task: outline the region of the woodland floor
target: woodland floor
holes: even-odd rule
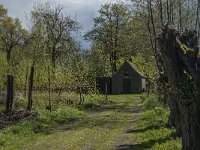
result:
[[[178,141],[174,136],[174,132],[170,129],[166,129],[163,125],[159,126],[145,123],[145,125],[138,128],[139,119],[141,120],[140,114],[145,111],[141,99],[141,95],[119,95],[115,96],[111,96],[107,97],[114,103],[103,105],[97,109],[91,109],[86,111],[87,115],[85,118],[80,119],[71,121],[67,123],[51,129],[51,131],[43,135],[39,135],[35,138],[26,137],[31,139],[27,142],[18,140],[21,142],[15,144],[10,147],[2,147],[2,149],[42,150],[113,150],[132,150],[155,149],[164,149],[169,150],[174,149],[180,149],[179,139]],[[155,145],[161,145],[167,143],[163,147],[159,148]],[[170,147],[165,147],[170,145]]]

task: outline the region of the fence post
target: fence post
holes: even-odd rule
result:
[[[6,107],[6,113],[11,113],[12,112],[13,100],[13,92],[14,94],[13,87],[13,82],[14,84],[13,79],[14,81],[13,75],[7,75],[7,92]]]

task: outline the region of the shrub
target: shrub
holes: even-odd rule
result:
[[[169,111],[168,110],[164,108],[157,107],[154,109],[148,110],[141,114],[141,118],[144,118],[146,123],[144,124],[148,124],[152,126],[162,126],[166,124],[168,119],[169,113]]]
[[[37,121],[47,124],[49,124],[53,122],[61,123],[65,122],[70,119],[79,118],[81,118],[85,116],[85,113],[81,111],[76,108],[68,106],[61,106],[61,107],[51,112],[51,113],[47,111],[44,111],[40,112],[39,117],[37,120]]]
[[[81,118],[85,116],[85,113],[81,111],[76,108],[71,107],[67,106],[62,106],[64,107],[59,108],[55,111],[54,111],[50,114],[51,120],[59,123],[62,123],[70,119],[79,118]]]
[[[149,109],[153,109],[157,107],[161,107],[162,105],[161,104],[158,100],[156,96],[151,96],[145,97],[147,96],[141,96],[141,98],[146,109],[151,110]]]
[[[109,101],[106,100],[104,95],[103,95],[89,94],[91,95],[87,95],[86,99],[86,103],[89,103],[97,105],[104,104],[108,103]]]

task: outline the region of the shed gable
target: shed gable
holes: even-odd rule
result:
[[[142,83],[142,82],[145,78],[142,73],[139,72],[131,62],[127,61],[123,63],[123,64],[120,68],[112,77],[112,92],[113,94],[128,93],[136,93],[141,92],[143,88]]]

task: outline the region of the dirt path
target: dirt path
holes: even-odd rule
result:
[[[136,138],[134,134],[129,132],[134,127],[137,120],[137,115],[141,109],[141,101],[139,96],[127,95],[122,95],[118,96],[114,96],[110,97],[116,103],[114,104],[101,106],[98,110],[88,111],[88,117],[81,120],[75,121],[73,123],[67,124],[57,129],[52,133],[48,135],[41,137],[38,141],[30,143],[22,148],[28,150],[32,149],[36,150],[68,150],[66,149],[73,150],[111,150],[109,149],[118,150],[126,150],[133,149],[136,142]]]

